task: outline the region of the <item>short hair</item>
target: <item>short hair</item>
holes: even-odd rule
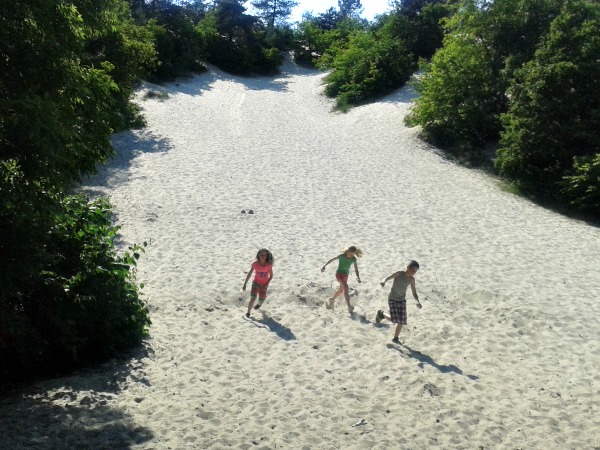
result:
[[[419,269],[419,263],[417,261],[413,260],[408,264],[408,268],[412,268]]]

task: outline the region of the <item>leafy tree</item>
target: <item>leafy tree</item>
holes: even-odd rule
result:
[[[196,32],[206,50],[208,61],[231,73],[250,74],[270,74],[276,71],[281,62],[281,56],[279,50],[268,43],[264,36],[256,17],[245,14],[245,9],[240,1],[234,0],[220,0],[215,9],[206,14],[196,28]]]
[[[206,70],[201,61],[206,58],[205,50],[199,40],[195,30],[195,25],[203,16],[188,5],[182,5],[169,4],[161,7],[158,11],[154,10],[149,11],[147,15],[152,18],[146,25],[153,35],[160,65],[152,72],[152,77],[159,80],[172,79],[182,74],[193,72],[199,73]]]
[[[337,97],[338,108],[345,109],[350,105],[357,105],[363,103],[367,100],[383,95],[404,84],[409,79],[415,68],[414,62],[408,53],[403,42],[385,37],[378,37],[369,32],[358,32],[352,35],[347,48],[339,52],[330,65],[332,71],[326,78],[327,85],[325,91],[328,96]]]
[[[92,28],[86,43],[82,57],[81,65],[102,68],[102,63],[109,63],[111,68],[110,76],[118,87],[113,94],[115,105],[113,109],[113,128],[120,130],[133,125],[141,124],[142,120],[138,112],[138,107],[130,101],[135,85],[141,77],[146,77],[155,70],[157,62],[157,55],[154,45],[152,32],[150,28],[136,25],[127,4],[123,2],[114,2],[106,12],[104,25]]]
[[[253,16],[245,14],[246,9],[243,5],[245,1],[239,0],[218,0],[215,11],[218,29],[221,34],[226,36],[229,41],[233,41],[236,37],[242,39],[250,35],[256,23],[257,19]]]
[[[341,15],[345,18],[355,18],[359,16],[363,9],[361,2],[361,0],[338,0],[338,7]]]
[[[560,199],[561,185],[572,203],[582,206],[593,204],[598,188],[598,179],[592,175],[598,173],[596,156],[600,150],[600,63],[600,7],[580,1],[567,1],[559,17],[553,21],[549,32],[533,59],[517,71],[515,83],[510,91],[511,102],[509,112],[502,117],[505,129],[503,134],[496,164],[502,174],[514,179],[525,189],[531,192]],[[590,200],[584,200],[589,193]],[[566,175],[567,183],[562,182]]]
[[[125,3],[121,0],[83,1],[32,0],[27,2],[13,2],[10,8],[0,8],[0,250],[3,266],[0,276],[0,381],[60,370],[102,357],[140,342],[149,323],[148,311],[139,297],[133,270],[135,255],[117,255],[112,240],[116,231],[110,226],[110,208],[105,202],[89,203],[83,198],[66,196],[61,192],[81,176],[94,171],[97,163],[104,161],[114,153],[109,139],[113,130],[123,126],[131,112],[128,102],[136,76],[154,59],[147,32],[131,23]]]
[[[114,112],[114,95],[118,87],[109,74],[113,66],[107,62],[101,62],[98,67],[80,65],[80,57],[85,54],[86,34],[90,31],[80,11],[72,3],[39,0],[31,3],[17,2],[11,7],[0,10],[3,15],[0,31],[0,115],[2,119],[0,126],[0,157],[4,160],[18,160],[20,169],[28,179],[51,179],[55,183],[66,184],[83,174],[94,171],[97,163],[105,160],[114,153],[109,140]]]
[[[268,29],[273,30],[276,24],[283,22],[291,15],[292,9],[298,5],[298,2],[294,0],[252,0],[251,5],[259,11],[259,16],[263,19],[266,24]]]
[[[404,41],[409,52],[416,58],[430,59],[433,55],[443,44],[444,31],[442,20],[452,15],[452,6],[438,0],[421,0],[408,3],[404,2],[391,13],[382,17],[375,27],[385,29],[382,33],[387,33],[392,37]]]
[[[329,31],[334,30],[337,26],[344,18],[344,17],[339,11],[332,7],[330,7],[324,12],[313,18],[311,17],[307,17],[307,21],[312,23],[319,28],[325,31]]]
[[[424,66],[424,71],[417,85],[417,90],[421,93],[411,114],[410,120],[423,125],[423,129],[437,142],[446,145],[466,142],[476,146],[496,137],[500,126],[499,120],[495,113],[496,105],[495,98],[498,91],[497,82],[486,47],[473,35],[457,33],[449,36],[444,40],[444,47],[434,55],[432,63]]]
[[[532,57],[541,38],[547,31],[551,22],[559,13],[561,0],[497,0],[487,3],[468,0],[461,4],[458,11],[447,23],[447,35],[444,40],[443,48],[438,51],[417,86],[422,95],[417,101],[411,119],[415,123],[421,124],[429,135],[448,145],[464,144],[477,147],[498,139],[501,128],[500,115],[507,111],[508,99],[506,93],[516,69]]]
[[[565,176],[560,184],[561,188],[560,194],[565,198],[569,205],[584,213],[587,213],[600,220],[600,152],[592,156],[574,157],[573,168],[569,175]]]
[[[314,64],[323,69],[327,69],[334,56],[347,47],[350,37],[354,32],[365,29],[365,25],[362,21],[345,19],[333,9],[331,7],[328,11],[316,17],[310,16],[305,16],[303,21],[299,25],[296,34],[294,51],[296,61],[304,62]]]

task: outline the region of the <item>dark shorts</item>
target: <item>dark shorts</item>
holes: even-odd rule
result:
[[[391,322],[398,324],[407,325],[407,315],[406,300],[401,301],[401,300],[388,299],[388,303],[389,307]]]
[[[348,274],[336,273],[336,280],[340,282],[344,281],[347,285],[348,278],[349,276]]]
[[[260,301],[264,301],[267,297],[267,289],[268,285],[261,285],[255,282],[252,282],[250,296],[251,294],[251,298],[256,298],[257,294],[258,296]]]

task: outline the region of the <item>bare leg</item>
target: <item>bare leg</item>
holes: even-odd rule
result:
[[[341,282],[340,281],[340,285],[338,289],[334,294],[332,297],[332,301],[333,301],[338,297],[344,292],[344,289]]]
[[[342,286],[345,300],[348,308],[350,310],[351,308],[349,292],[349,288],[347,284],[348,283],[343,283],[343,286]],[[340,283],[341,285],[342,285],[342,283]]]
[[[391,316],[385,313],[383,315],[385,319],[388,319],[386,320],[391,321]]]
[[[398,337],[402,329],[403,324],[397,324],[395,331],[394,338],[394,339],[398,339]]]
[[[251,297],[251,298],[248,305],[248,310],[246,316],[249,317],[251,311],[256,299],[256,297]]]

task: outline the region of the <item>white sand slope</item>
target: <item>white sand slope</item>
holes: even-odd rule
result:
[[[415,95],[408,87],[380,101],[343,114],[331,113],[332,103],[321,95],[323,75],[288,63],[282,75],[273,79],[232,77],[217,70],[165,87],[146,85],[137,94],[149,127],[114,136],[118,156],[84,185],[84,191],[108,195],[116,206],[123,244],[152,241],[139,265],[139,277],[151,307],[153,324],[146,350],[125,361],[115,361],[96,370],[45,382],[0,403],[0,448],[28,448],[273,449],[510,448],[591,449],[600,447],[600,229],[556,214],[503,191],[495,179],[444,160],[402,123]],[[402,332],[403,347],[392,346],[393,325],[373,323],[376,309],[387,308],[387,289],[377,283],[412,259],[422,263],[416,282],[424,309],[417,310],[409,295],[409,324]],[[322,305],[336,286],[333,263],[323,275],[319,268],[346,245],[358,245],[366,254],[359,262],[363,284],[350,277],[355,312],[351,317],[340,302],[332,312]],[[240,290],[247,270],[259,248],[268,247],[275,255],[274,278],[264,310],[244,318],[248,295]],[[152,89],[169,95],[165,100],[143,98]]]

